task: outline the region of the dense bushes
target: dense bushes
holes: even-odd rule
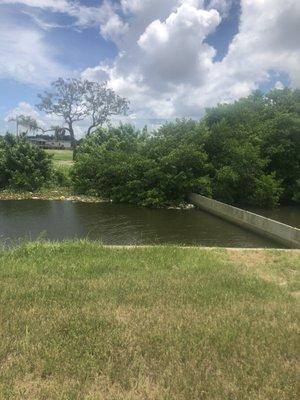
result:
[[[37,147],[30,144],[23,138],[17,138],[11,135],[7,135],[4,137],[0,138],[0,189],[7,188],[33,191],[38,189],[49,182],[53,178],[54,174],[52,167],[51,157],[42,150]]]
[[[198,140],[199,136],[196,129],[197,124],[193,122],[181,122],[183,123],[172,124],[152,136],[148,135],[146,131],[141,132],[128,125],[124,125],[117,128],[111,128],[107,130],[100,129],[94,134],[85,139],[78,151],[77,160],[72,174],[76,190],[81,193],[91,192],[97,195],[108,198],[118,202],[125,202],[149,206],[164,206],[183,202],[188,191],[195,190],[210,194],[210,187],[208,173],[207,157],[202,148],[202,142],[195,146],[192,139]],[[186,124],[189,124],[188,132],[186,136]],[[181,146],[178,146],[178,140],[181,140]]]
[[[237,204],[245,203],[264,206],[273,205],[279,202],[289,202],[298,198],[299,194],[299,188],[297,181],[300,177],[300,90],[273,90],[266,95],[256,93],[231,105],[221,105],[215,108],[208,110],[205,118],[210,134],[207,139],[205,148],[213,165],[215,172],[213,178],[214,197]],[[223,173],[223,168],[230,168],[230,174]]]
[[[281,202],[300,201],[300,90],[273,90],[267,96],[257,92],[232,104],[218,106],[208,110],[202,121],[180,120],[167,124],[150,134],[146,130],[140,131],[128,125],[117,128],[101,129],[86,138],[79,147],[77,159],[72,175],[75,190],[81,193],[91,192],[97,195],[119,202],[126,202],[148,206],[162,206],[179,204],[185,201],[187,192],[194,191],[232,204],[266,206],[273,206]]]

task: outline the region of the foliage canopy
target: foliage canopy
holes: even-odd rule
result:
[[[300,201],[300,90],[272,90],[267,95],[257,92],[232,104],[219,105],[206,111],[204,118],[199,122],[184,119],[165,124],[156,131],[149,134],[145,129],[141,131],[125,124],[117,128],[99,129],[82,141],[72,176],[76,191],[83,193],[92,192],[97,195],[119,202],[125,202],[154,207],[182,204],[186,199],[186,194],[192,191],[226,202],[239,205],[274,206],[282,202]]]

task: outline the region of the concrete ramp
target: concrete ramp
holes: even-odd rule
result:
[[[224,203],[211,199],[195,193],[191,193],[189,196],[189,200],[198,207],[210,213],[242,227],[255,232],[261,235],[269,238],[290,248],[300,248],[300,229],[293,227],[271,219],[262,216]]]

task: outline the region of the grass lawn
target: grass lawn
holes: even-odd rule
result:
[[[73,154],[72,150],[64,150],[46,149],[48,150],[44,150],[49,154],[52,154],[53,156],[53,160],[55,164],[67,164],[72,165],[73,163]]]
[[[73,154],[72,150],[64,150],[46,149],[48,150],[44,150],[49,154],[53,155],[53,162],[54,168],[62,173],[67,179],[69,178],[70,170],[74,162],[73,161]]]
[[[289,400],[298,399],[297,384],[297,367],[299,372],[299,288],[300,253],[296,251],[260,251],[185,249],[177,247],[127,248],[107,248],[90,242],[68,242],[60,244],[34,243],[0,253],[0,399],[10,399],[169,400],[173,399],[202,400]]]

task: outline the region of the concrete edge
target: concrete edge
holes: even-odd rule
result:
[[[189,198],[192,203],[209,213],[234,224],[268,238],[287,247],[294,248],[300,248],[300,229],[288,225],[254,213],[211,199],[195,193],[190,193]]]

